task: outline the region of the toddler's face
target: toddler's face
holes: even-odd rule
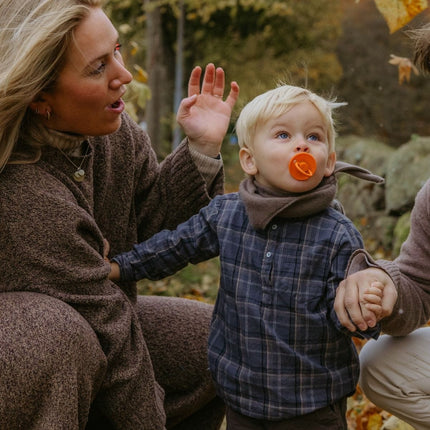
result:
[[[252,148],[242,148],[240,152],[241,165],[245,172],[255,177],[258,183],[271,189],[298,193],[308,191],[316,187],[321,181],[324,176],[330,176],[333,171],[336,159],[335,152],[329,153],[327,137],[327,129],[319,110],[310,102],[304,102],[294,106],[284,114],[257,127]],[[288,166],[291,158],[301,151],[311,154],[316,162],[316,171],[308,180],[297,180],[290,174]]]

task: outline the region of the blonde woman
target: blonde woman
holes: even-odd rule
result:
[[[190,77],[188,95],[179,108],[178,119],[188,137],[162,164],[158,164],[148,137],[124,112],[123,96],[132,77],[122,62],[117,32],[103,11],[99,0],[0,0],[0,7],[0,237],[0,256],[2,263],[0,286],[0,429],[145,429],[182,428],[217,429],[223,416],[223,405],[215,396],[206,365],[206,345],[211,307],[184,300],[137,297],[135,283],[114,283],[108,279],[109,265],[102,256],[106,239],[113,253],[121,252],[163,228],[176,226],[222,191],[222,163],[217,155],[240,89],[233,82],[228,97],[223,102],[224,72],[208,64],[200,89],[201,68],[195,68]]]

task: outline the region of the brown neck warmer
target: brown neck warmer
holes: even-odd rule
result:
[[[331,176],[325,177],[316,188],[304,193],[294,193],[270,190],[257,183],[254,178],[248,178],[241,182],[239,189],[239,194],[245,205],[250,222],[255,229],[264,229],[273,218],[277,216],[284,218],[295,218],[313,215],[321,211],[330,206],[334,199],[337,189],[337,182],[335,174],[339,172],[347,173],[359,178],[373,182],[380,183],[384,182],[383,178],[373,174],[366,169],[343,162],[337,162],[335,168],[334,172]]]

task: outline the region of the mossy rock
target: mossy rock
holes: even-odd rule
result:
[[[430,162],[430,137],[424,137],[414,136],[411,141],[398,148],[390,157],[387,164],[385,201],[387,213],[392,214],[401,215],[412,208],[417,193],[424,184],[428,178]]]
[[[359,179],[344,173],[337,174],[338,184],[338,191],[337,198],[344,206],[347,214],[350,218],[354,219],[371,216],[375,211],[385,211],[385,192],[384,185],[378,184]],[[374,139],[354,136],[345,136],[338,139],[336,145],[337,159],[342,161],[362,167],[382,177],[385,177],[388,157],[396,150]]]
[[[395,256],[399,255],[400,249],[403,243],[407,238],[409,234],[410,228],[410,222],[411,212],[409,211],[399,217],[395,227],[394,226],[393,241],[393,255]]]

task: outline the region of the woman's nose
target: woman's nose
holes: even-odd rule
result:
[[[119,68],[116,76],[110,83],[111,88],[115,89],[123,85],[129,84],[132,81],[133,77],[131,73],[126,69],[124,65],[119,64]]]

